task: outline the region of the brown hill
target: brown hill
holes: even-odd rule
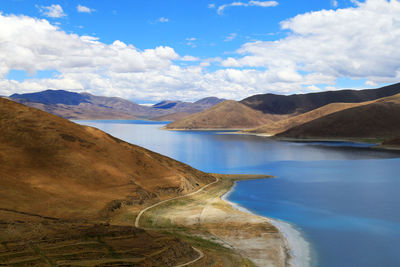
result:
[[[336,139],[357,138],[388,138],[395,137],[400,135],[400,103],[400,94],[394,96],[380,99],[369,104],[347,109],[331,114],[292,128],[276,136],[280,137],[303,138],[332,138]]]
[[[244,131],[248,133],[265,134],[271,136],[281,133],[290,129],[291,128],[301,125],[308,122],[325,116],[336,112],[350,108],[368,104],[371,102],[363,102],[361,103],[333,103],[311,111],[309,112],[274,122],[269,123],[260,127],[250,130]]]
[[[243,129],[256,127],[265,124],[273,119],[273,116],[265,115],[258,111],[256,111],[236,101],[228,100],[216,105],[209,109],[189,116],[169,124],[165,127],[168,129]]]
[[[4,209],[50,217],[74,219],[101,217],[123,205],[139,205],[157,198],[165,198],[196,190],[199,187],[215,179],[208,175],[179,162],[137,146],[132,145],[115,138],[97,129],[78,125],[62,118],[4,99],[0,99],[0,210]]]
[[[381,98],[395,95],[400,93],[400,83],[376,89],[354,90],[348,90],[328,91],[315,93],[288,95],[262,94],[249,97],[240,102],[256,110],[258,110],[268,114],[301,114],[313,110],[331,103],[358,103],[375,100]]]

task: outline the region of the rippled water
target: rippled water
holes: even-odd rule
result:
[[[144,121],[79,121],[79,123],[96,127],[124,140],[147,148],[186,163],[203,171],[209,172],[269,174],[276,175],[275,179],[244,181],[238,182],[234,192],[230,195],[229,199],[258,214],[283,220],[295,225],[311,244],[314,252],[313,265],[322,266],[400,266],[400,251],[398,247],[400,242],[400,154],[396,152],[373,149],[364,144],[355,144],[343,142],[313,143],[278,142],[255,136],[236,135],[229,132],[175,132],[158,130],[164,124]]]

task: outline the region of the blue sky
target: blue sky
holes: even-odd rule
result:
[[[269,92],[286,94],[346,88],[368,88],[396,82],[400,76],[400,68],[397,62],[396,42],[399,25],[396,20],[400,10],[398,1],[372,0],[357,2],[353,0],[310,0],[306,1],[290,0],[262,1],[241,0],[207,1],[175,0],[117,1],[81,0],[2,0],[0,6],[1,16],[0,31],[7,29],[7,34],[0,35],[0,40],[11,44],[1,52],[15,55],[18,59],[7,59],[2,72],[0,66],[0,94],[37,91],[50,87],[56,89],[68,89],[72,91],[88,91],[96,94],[125,97],[140,102],[154,102],[165,98],[191,100],[211,95],[235,99],[240,99],[252,94]],[[371,41],[382,36],[385,40],[381,42]],[[382,66],[380,72],[373,69]],[[12,44],[20,49],[11,49]],[[377,18],[375,22],[367,17]],[[395,36],[389,38],[387,32]],[[381,27],[374,27],[381,22]]]
[[[132,44],[141,49],[153,48],[157,46],[171,46],[179,53],[203,57],[217,57],[239,48],[241,44],[253,39],[262,40],[274,40],[285,35],[285,31],[281,31],[279,22],[305,12],[334,8],[331,0],[310,0],[304,1],[282,0],[277,6],[266,8],[254,6],[250,7],[232,7],[225,9],[223,16],[217,13],[217,7],[236,1],[148,0],[144,1],[134,0],[98,1],[63,0],[57,1],[40,1],[40,6],[60,5],[67,16],[60,18],[49,18],[43,15],[37,7],[39,1],[31,0],[1,0],[1,11],[6,14],[18,14],[47,19],[52,22],[60,23],[60,27],[65,31],[82,35],[90,35],[99,37],[102,42],[109,44],[117,40]],[[89,14],[76,12],[79,4],[96,10]],[[353,6],[350,0],[340,1],[340,7]],[[232,34],[236,37],[231,41],[225,40]],[[160,18],[167,18],[168,22],[160,22]],[[214,4],[216,8],[210,8],[209,4]],[[197,38],[190,42],[191,38]]]

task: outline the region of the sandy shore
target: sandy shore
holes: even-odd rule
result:
[[[303,250],[294,250],[298,247],[302,247],[302,244],[298,246],[294,241],[301,235],[295,236],[296,230],[289,231],[290,227],[285,228],[286,224],[280,224],[261,216],[255,215],[222,198],[227,192],[231,190],[235,180],[246,179],[252,179],[226,175],[220,177],[219,182],[199,193],[188,197],[170,201],[146,211],[142,216],[141,221],[141,226],[147,228],[172,230],[175,229],[187,229],[183,231],[189,235],[197,234],[206,239],[219,244],[234,251],[243,257],[248,259],[257,266],[274,267],[301,266],[300,261]],[[197,266],[204,266],[205,263],[199,262]]]
[[[305,240],[300,231],[297,230],[294,226],[289,223],[279,220],[257,215],[247,209],[243,207],[238,204],[228,200],[229,196],[234,192],[236,184],[231,189],[231,190],[224,194],[221,198],[235,208],[239,210],[253,215],[254,216],[258,216],[268,221],[277,228],[283,236],[286,242],[287,249],[290,256],[288,259],[288,265],[295,267],[306,267],[311,266],[311,251],[309,243]]]

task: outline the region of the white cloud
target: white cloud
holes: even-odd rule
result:
[[[52,18],[60,18],[66,16],[61,6],[57,4],[54,4],[50,6],[36,6],[42,14],[43,15]]]
[[[257,41],[244,44],[238,51],[239,57],[231,57],[222,62],[222,66],[243,67],[265,67],[270,72],[276,72],[289,69],[301,73],[322,75],[328,78],[327,82],[333,78],[346,77],[354,79],[365,79],[375,83],[385,83],[398,82],[400,78],[400,54],[398,50],[400,46],[400,2],[396,0],[389,1],[383,0],[368,0],[364,3],[358,3],[356,7],[336,10],[325,10],[303,14],[282,22],[282,28],[289,31],[288,37],[274,41]]]
[[[338,1],[336,0],[332,0],[331,2],[332,6],[336,8],[337,6],[338,8]]]
[[[378,85],[376,82],[371,81],[367,81],[366,80],[365,85],[368,86],[374,87]]]
[[[181,61],[198,61],[201,60],[197,57],[192,56],[188,55],[185,56],[180,58]]]
[[[73,91],[87,91],[98,95],[113,96],[155,101],[169,98],[187,100],[192,100],[211,95],[224,98],[241,99],[250,95],[269,92],[274,93],[297,93],[313,91],[319,89],[337,89],[336,78],[366,79],[366,86],[374,86],[383,83],[399,82],[400,78],[400,18],[400,1],[368,0],[350,8],[306,13],[285,21],[280,24],[288,33],[287,37],[273,41],[255,41],[244,44],[236,53],[224,58],[199,59],[191,55],[181,56],[171,47],[160,46],[152,49],[140,50],[134,46],[117,40],[111,44],[102,43],[98,38],[67,33],[43,19],[37,19],[25,16],[4,15],[0,14],[0,95],[8,95],[14,93],[31,92],[48,89],[65,89]],[[8,80],[7,75],[10,70],[24,70],[31,74],[45,70],[57,70],[58,76],[45,79],[29,78],[23,81]],[[187,66],[182,66],[182,61],[193,61]],[[193,36],[185,40],[192,43],[196,41]]]
[[[225,9],[231,7],[248,7],[252,6],[265,7],[273,7],[278,5],[279,3],[275,1],[254,1],[252,0],[248,2],[240,2],[240,1],[222,5],[218,7],[217,12],[218,14],[222,15]]]
[[[234,40],[237,36],[237,33],[232,33],[230,34],[226,37],[225,37],[224,41],[227,42]]]
[[[84,6],[79,4],[77,7],[76,6],[78,12],[83,13],[91,13],[96,11],[97,10]]]
[[[158,20],[158,22],[165,23],[169,22],[169,19],[164,17],[160,17]]]
[[[210,9],[215,8],[215,4],[214,3],[210,3],[209,5],[208,3],[208,8],[212,8]]]

